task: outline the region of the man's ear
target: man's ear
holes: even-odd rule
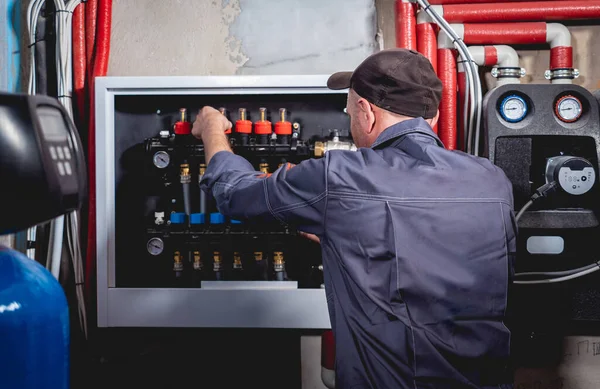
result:
[[[429,120],[428,121],[431,127],[434,127],[438,122],[440,114],[439,110],[438,110],[435,117]]]
[[[369,133],[373,131],[375,120],[375,114],[372,106],[365,98],[360,98],[357,102],[359,109],[359,113],[365,121],[365,122],[369,124],[367,132]]]

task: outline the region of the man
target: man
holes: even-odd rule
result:
[[[359,151],[331,150],[321,159],[307,160],[291,168],[280,168],[269,177],[260,174],[244,159],[232,153],[224,133],[232,124],[213,108],[203,108],[194,124],[193,134],[203,140],[208,166],[202,182],[204,190],[211,190],[222,213],[236,219],[247,218],[287,222],[319,238],[322,248],[326,293],[336,345],[336,388],[510,388],[512,377],[507,373],[510,334],[503,322],[507,301],[507,290],[512,272],[511,253],[515,252],[515,230],[511,185],[502,171],[487,160],[445,149],[432,129],[437,121],[442,86],[429,61],[414,51],[394,49],[381,51],[367,58],[354,72],[337,73],[330,77],[327,85],[333,89],[349,89],[347,104],[352,136]]]

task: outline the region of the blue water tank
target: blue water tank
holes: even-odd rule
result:
[[[67,389],[69,385],[69,313],[67,301],[62,288],[53,276],[44,267],[20,253],[0,246],[0,388],[7,389]]]

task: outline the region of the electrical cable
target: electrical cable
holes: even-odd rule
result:
[[[520,210],[516,216],[515,219],[517,223],[522,216],[533,204],[533,200],[529,200]]]
[[[538,200],[542,198],[546,197],[555,191],[558,187],[558,183],[556,181],[552,181],[545,184],[536,189],[534,193],[531,197],[529,201],[524,205],[516,215],[515,220],[517,223],[524,213]]]
[[[600,261],[597,263],[570,270],[551,272],[533,272],[515,273],[514,277],[532,277],[536,276],[553,277],[559,277],[566,276],[578,273],[595,267],[600,266]]]
[[[526,281],[518,281],[516,280],[512,283],[519,284],[529,285],[538,284],[543,284],[563,282],[572,280],[595,272],[600,270],[600,265],[594,265],[593,267],[586,270],[565,276],[562,277],[545,279]]]

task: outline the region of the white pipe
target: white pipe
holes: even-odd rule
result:
[[[451,37],[450,37],[441,29],[438,34],[438,49],[454,49],[455,47]],[[454,30],[456,34],[460,39],[464,39],[464,24],[450,24],[450,27]]]
[[[46,266],[57,280],[59,280],[61,260],[62,258],[62,250],[64,227],[64,214],[51,221],[50,234],[50,239],[48,251],[48,257]]]
[[[431,16],[426,12],[421,9],[417,12],[416,21],[417,24],[431,23],[435,23],[435,22]],[[440,16],[443,16],[443,6],[439,5],[432,5],[431,8],[432,9],[437,12]]]
[[[571,36],[570,32],[567,27],[561,24],[557,23],[546,23],[546,40],[552,50],[557,47],[571,47]],[[550,80],[552,84],[572,84],[572,79],[566,78],[558,78]]]
[[[549,44],[551,48],[562,46],[571,46],[571,36],[570,32],[567,27],[561,24],[555,23],[546,23],[546,40]]]
[[[518,52],[511,47],[506,45],[494,45],[492,46],[496,51],[497,62],[493,64],[491,63],[486,63],[485,46],[470,46],[469,50],[478,66],[492,66],[500,68],[520,68]],[[507,84],[520,84],[520,77],[503,77],[496,79],[496,87]]]

